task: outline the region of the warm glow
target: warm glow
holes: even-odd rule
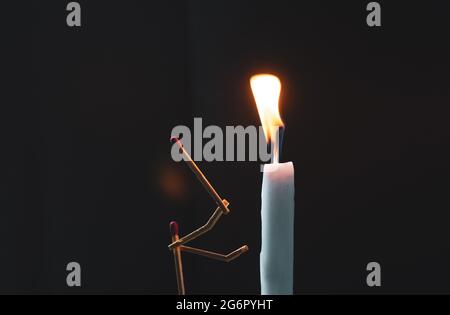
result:
[[[276,134],[278,127],[285,127],[281,119],[279,111],[279,98],[281,90],[281,82],[276,76],[268,74],[259,74],[251,77],[250,81],[251,87],[255,100],[267,142],[272,141],[276,138]]]

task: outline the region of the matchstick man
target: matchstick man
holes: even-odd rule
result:
[[[223,214],[227,215],[230,211],[228,207],[230,203],[226,200],[221,198],[207,179],[189,155],[185,150],[180,140],[176,138],[170,139],[179,146],[180,152],[190,168],[216,203],[217,207],[207,223],[189,234],[181,238],[179,236],[179,227],[177,222],[173,221],[170,224],[170,229],[172,237],[172,242],[168,247],[173,252],[175,265],[178,289],[179,295],[185,295],[185,290],[183,274],[181,251],[183,251],[213,259],[226,262],[230,262],[238,257],[242,254],[248,251],[248,246],[245,245],[226,255],[183,245],[195,239],[211,230]]]

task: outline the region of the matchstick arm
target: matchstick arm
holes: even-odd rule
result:
[[[181,246],[178,248],[182,251],[183,251],[198,255],[217,260],[225,262],[229,262],[237,258],[244,253],[248,251],[248,247],[249,246],[245,245],[227,255],[225,255],[204,250],[196,248],[185,246]]]
[[[224,201],[218,194],[206,177],[199,168],[185,149],[183,145],[179,139],[175,137],[171,137],[171,141],[177,144],[189,168],[190,168],[197,178],[207,191],[208,193],[220,208],[224,214],[228,214],[230,211],[227,204]]]
[[[224,212],[223,211],[219,206],[214,212],[212,216],[209,219],[206,224],[194,231],[187,235],[172,243],[168,246],[170,250],[174,249],[176,247],[187,243],[195,239],[211,230],[213,228]],[[228,201],[224,199],[223,202],[228,208],[229,203]]]

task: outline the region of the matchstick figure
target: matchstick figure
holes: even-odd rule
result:
[[[188,165],[216,203],[218,206],[212,215],[206,223],[198,229],[183,237],[179,238],[179,227],[177,222],[173,221],[170,224],[170,229],[172,237],[172,242],[168,247],[173,252],[175,265],[178,289],[178,295],[184,295],[185,293],[181,252],[184,251],[190,253],[225,262],[229,262],[235,259],[244,253],[248,251],[248,246],[245,245],[226,255],[183,245],[197,238],[211,230],[219,220],[223,214],[227,214],[231,211],[228,209],[229,203],[227,200],[221,198],[189,155],[185,150],[181,142],[176,138],[170,139],[175,142],[179,147],[180,151]]]

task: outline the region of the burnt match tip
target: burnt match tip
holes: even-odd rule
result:
[[[172,143],[178,142],[179,140],[179,138],[175,137],[171,137],[170,140]]]
[[[170,221],[170,228],[171,234],[172,236],[180,234],[179,233],[179,227],[177,222],[176,221],[172,221],[171,223]]]

